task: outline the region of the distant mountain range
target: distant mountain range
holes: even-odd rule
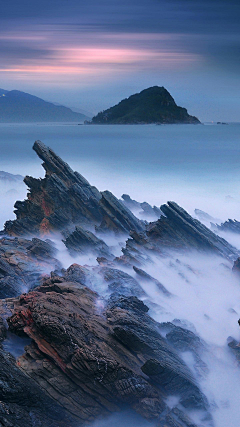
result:
[[[186,109],[181,107],[177,106],[173,98],[167,90],[163,87],[154,86],[144,90],[139,93],[133,95],[128,98],[123,100],[118,104],[106,110],[99,113],[92,118],[91,124],[148,124],[152,123],[167,124],[181,123],[184,124],[198,124],[201,122],[194,116],[189,115]]]
[[[0,88],[0,123],[8,123],[47,122],[82,122],[88,118],[86,115],[73,111],[69,108],[51,103],[30,94],[16,90],[8,91]]]
[[[0,182],[23,182],[24,177],[21,175],[15,175],[4,171],[0,171]]]

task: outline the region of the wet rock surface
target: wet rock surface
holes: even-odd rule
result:
[[[6,235],[15,236],[33,235],[40,236],[49,235],[53,232],[62,232],[65,241],[77,251],[82,251],[84,245],[96,251],[98,256],[106,256],[110,251],[101,243],[97,239],[101,240],[100,234],[96,237],[94,229],[99,233],[111,232],[126,238],[130,235],[123,252],[123,257],[117,261],[131,264],[144,264],[142,250],[152,250],[162,254],[167,248],[176,249],[191,249],[203,251],[209,251],[230,259],[236,259],[239,254],[237,250],[224,240],[212,232],[197,220],[192,218],[188,213],[174,202],[169,202],[160,208],[152,207],[147,203],[139,203],[133,200],[127,195],[123,195],[124,199],[120,201],[109,191],[100,192],[78,173],[73,171],[62,159],[40,141],[35,141],[33,148],[37,154],[43,161],[43,166],[46,172],[45,179],[36,179],[28,176],[23,179],[29,189],[27,200],[15,202],[15,208],[16,220],[6,222],[4,231]],[[140,206],[143,212],[160,217],[157,221],[149,223],[138,219],[127,206],[133,207]],[[76,242],[79,238],[78,249]],[[76,224],[79,228],[75,229]]]
[[[45,393],[41,389],[30,377],[25,375],[23,371],[16,366],[14,358],[0,348],[0,393],[1,397],[0,408],[0,425],[5,427],[31,427],[35,426],[54,427],[62,427],[70,425],[78,427],[76,421],[71,415],[66,413],[58,403]]]
[[[86,223],[93,221],[101,221],[101,216],[97,208],[101,196],[97,189],[91,186],[86,179],[81,176],[78,172],[74,172],[68,165],[49,148],[45,146],[41,141],[35,141],[33,148],[43,162],[43,166],[46,172],[45,178],[37,179],[27,176],[24,179],[25,184],[29,187],[28,199],[22,202],[16,202],[15,207],[15,212],[17,219],[14,221],[8,221],[5,225],[5,230],[9,235],[40,234],[38,233],[47,234],[52,230],[60,230],[73,223],[81,222]]]
[[[21,427],[25,426],[62,427],[81,426],[129,406],[157,427],[195,427],[194,422],[186,415],[186,411],[201,411],[209,423],[203,426],[212,425],[207,399],[201,391],[197,380],[207,369],[201,358],[205,345],[196,334],[179,323],[157,323],[148,314],[146,287],[153,286],[160,296],[168,302],[174,297],[161,281],[149,274],[147,265],[154,265],[154,257],[164,258],[172,252],[192,250],[216,255],[229,260],[236,260],[239,255],[237,250],[191,216],[173,201],[161,206],[161,210],[146,203],[139,203],[126,196],[121,202],[109,191],[100,192],[86,181],[79,173],[75,172],[49,148],[37,140],[33,148],[42,160],[46,174],[44,179],[25,177],[29,192],[27,200],[15,204],[16,221],[7,221],[0,243],[0,342],[6,339],[8,326],[11,333],[32,339],[17,362],[0,346],[0,401],[0,425]],[[56,259],[57,255],[56,249],[51,240],[42,240],[52,236],[57,231],[70,253],[78,256],[90,253],[97,259],[99,265],[84,265],[73,264],[64,270]],[[170,262],[172,268],[198,274],[190,266],[183,264],[173,255]],[[153,222],[141,221],[130,210],[141,209],[145,215],[156,215],[159,219]],[[113,235],[122,246],[122,254],[115,257],[110,243]],[[193,355],[195,373],[190,371],[182,357],[187,351]],[[172,409],[166,404],[168,396],[179,396],[179,401]],[[233,269],[240,270],[238,258]],[[237,344],[233,344],[234,352],[238,352]]]
[[[141,279],[145,282],[149,282],[154,283],[161,292],[167,296],[171,296],[171,293],[166,289],[164,285],[143,270],[135,266],[133,266],[133,270],[137,273],[137,275],[141,277]]]
[[[86,253],[90,252],[97,256],[101,256],[106,257],[113,260],[114,256],[110,252],[110,250],[104,241],[95,236],[91,231],[85,230],[81,227],[77,226],[73,232],[64,240],[65,246],[69,249],[72,254],[77,253],[87,254]]]
[[[127,404],[147,419],[158,422],[166,409],[164,398],[170,393],[180,393],[182,405],[188,408],[207,410],[207,402],[187,367],[174,350],[160,334],[157,323],[148,316],[146,305],[136,297],[112,296],[107,304],[99,299],[99,295],[79,283],[60,281],[45,284],[33,291],[19,297],[14,304],[13,314],[8,320],[10,331],[21,335],[25,334],[33,340],[32,344],[26,348],[25,354],[18,359],[18,365],[56,400],[60,403],[67,412],[78,418],[81,424],[120,409],[122,405]],[[166,426],[170,425],[165,418]]]
[[[130,210],[109,191],[105,191],[101,193],[102,197],[99,203],[102,209],[103,216],[103,220],[97,230],[104,231],[114,231],[117,233],[124,233],[127,235],[131,230],[135,230],[139,232],[145,228],[143,223],[134,216]]]
[[[55,257],[56,253],[56,250],[51,242],[46,242],[36,238],[29,240],[21,238],[2,238],[0,241],[0,298],[6,298],[16,296],[40,284],[41,278],[52,270],[58,269],[60,268],[60,264]]]

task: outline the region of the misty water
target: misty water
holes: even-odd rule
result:
[[[221,222],[230,218],[240,220],[240,147],[239,124],[220,125],[114,126],[48,125],[29,125],[7,124],[0,126],[0,143],[1,147],[0,170],[23,175],[27,174],[37,177],[44,175],[41,163],[31,148],[35,140],[39,139],[54,149],[73,169],[78,171],[100,190],[109,189],[119,198],[124,192],[140,202],[146,201],[153,205],[159,206],[169,200],[175,201],[193,215],[195,208],[202,209]],[[211,411],[216,427],[236,427],[239,423],[240,369],[226,342],[229,336],[240,339],[240,330],[237,322],[240,316],[240,281],[232,272],[232,263],[217,257],[195,253],[188,254],[174,253],[164,258],[154,258],[144,269],[151,275],[156,278],[172,293],[172,297],[168,298],[158,291],[156,286],[140,280],[140,284],[148,295],[145,302],[150,308],[150,315],[160,322],[173,321],[197,334],[202,341],[201,365],[196,361],[191,353],[182,353],[181,356],[190,368],[211,406]],[[5,220],[14,218],[13,209],[14,200],[25,198],[26,190],[25,185],[13,183],[1,183],[2,210],[0,220],[2,225]],[[113,415],[108,421],[94,422],[94,427],[109,427],[113,425],[145,426],[150,424],[127,412],[123,416]],[[80,256],[73,259],[56,235],[55,241],[59,250],[59,258],[66,269],[73,261],[80,264],[97,265],[93,256]],[[115,253],[120,255],[122,242],[110,236],[105,237]],[[240,235],[224,233],[223,237],[240,249]],[[201,420],[201,414],[190,414],[199,426],[208,426],[207,421]],[[96,290],[104,295],[105,290],[101,283],[95,283]],[[177,401],[178,396],[169,396],[169,403]],[[133,271],[126,269],[129,274],[139,280]]]

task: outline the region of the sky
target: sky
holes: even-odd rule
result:
[[[151,86],[157,85],[166,87],[179,105],[187,108],[189,113],[195,115],[202,121],[240,121],[240,99],[239,95],[240,83],[240,0],[80,0],[0,0],[0,87],[7,90],[18,89],[50,101],[96,113],[117,103],[122,99]]]

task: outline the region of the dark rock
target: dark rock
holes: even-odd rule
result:
[[[176,362],[174,363],[170,360],[166,360],[163,356],[162,360],[150,359],[142,366],[142,371],[147,375],[148,375],[153,383],[158,384],[170,393],[175,389],[176,393],[179,392],[183,395],[180,401],[183,406],[189,408],[202,409],[206,410],[208,405],[206,399],[199,389],[194,383],[193,377],[191,375],[187,370],[180,369]]]
[[[226,241],[215,234],[197,220],[192,218],[188,213],[174,202],[168,202],[168,204],[162,205],[161,209],[165,216],[162,216],[157,222],[149,224],[146,234],[152,244],[153,242],[158,245],[178,249],[193,249],[207,252],[211,252],[224,257],[227,258],[233,259],[238,253],[237,249],[232,246]]]
[[[41,141],[35,141],[33,148],[41,159],[44,161],[43,166],[46,171],[45,179],[37,179],[27,176],[23,180],[29,188],[28,199],[21,202],[19,201],[15,203],[15,212],[17,219],[13,221],[7,221],[5,225],[5,232],[10,235],[20,235],[32,233],[39,234],[47,234],[52,230],[60,230],[65,228],[70,224],[93,222],[91,221],[99,222],[102,218],[99,212],[98,202],[101,196],[97,189],[93,187],[77,172],[75,172],[49,148],[45,146]]]
[[[145,227],[143,223],[134,216],[130,210],[109,191],[105,191],[101,193],[102,197],[99,203],[102,209],[103,219],[101,225],[96,229],[99,231],[113,231],[117,233],[122,233],[129,234],[130,230],[135,230],[140,233]]]
[[[65,281],[81,283],[82,285],[86,285],[87,283],[88,278],[89,274],[89,270],[85,267],[81,266],[77,264],[72,264],[64,273],[64,277]]]
[[[56,250],[51,243],[42,241],[34,238],[31,240],[20,238],[2,238],[0,241],[0,298],[6,298],[20,295],[22,292],[27,291],[33,287],[39,285],[43,275],[50,273],[51,270],[60,269],[60,264],[54,257]]]
[[[229,347],[236,358],[238,362],[238,365],[240,365],[240,343],[233,338],[232,337],[228,337],[228,347]]]
[[[234,261],[234,265],[233,266],[232,271],[238,275],[240,275],[240,257],[238,258]]]
[[[123,404],[129,405],[144,417],[157,423],[164,418],[165,425],[171,426],[164,415],[168,413],[164,401],[166,394],[181,394],[181,404],[189,408],[206,410],[206,402],[187,367],[159,333],[157,323],[147,315],[148,308],[135,297],[111,297],[106,312],[98,307],[99,295],[79,283],[59,282],[44,285],[14,301],[13,315],[8,319],[9,328],[12,332],[29,336],[34,341],[26,349],[24,355],[18,359],[18,365],[59,403],[65,411],[78,419],[80,425],[112,412],[119,410]],[[161,381],[152,379],[152,370],[147,368],[152,358],[158,370],[161,364]],[[140,372],[143,365],[146,369],[150,377]],[[182,423],[176,414],[175,420],[186,427],[187,424]]]
[[[99,273],[104,279],[108,284],[108,287],[111,292],[128,296],[134,295],[140,297],[145,295],[145,293],[137,281],[133,277],[126,273],[120,270],[113,268],[106,267],[102,267],[102,268],[98,270]]]
[[[200,123],[196,117],[190,116],[185,108],[177,106],[174,100],[168,91],[163,87],[154,86],[146,89],[123,100],[118,104],[104,111],[97,114],[89,124],[138,124],[155,123],[159,124],[164,123],[187,123],[196,124]]]
[[[111,253],[106,243],[102,240],[96,237],[92,232],[84,230],[81,226],[77,226],[73,232],[68,236],[64,242],[66,246],[73,254],[77,252],[83,254],[90,252],[98,256],[103,256],[112,259],[115,257]]]
[[[218,231],[228,232],[240,234],[240,222],[236,220],[228,219],[228,221],[226,221],[220,225],[216,224],[214,224],[214,228]]]
[[[43,166],[46,172],[44,179],[37,179],[27,176],[23,180],[28,187],[29,191],[27,200],[15,202],[15,208],[16,220],[6,221],[4,229],[5,233],[11,236],[34,235],[48,235],[52,232],[57,231],[61,231],[65,235],[68,228],[70,232],[74,231],[75,224],[87,228],[96,226],[98,230],[129,234],[129,230],[135,230],[139,232],[145,228],[145,224],[136,218],[129,209],[108,191],[101,193],[94,187],[90,185],[86,179],[77,172],[75,172],[59,157],[49,148],[45,146],[41,141],[35,141],[33,148],[43,161]]]
[[[140,207],[140,203],[134,200],[127,194],[124,194],[120,197],[122,198],[124,203],[130,210],[135,209],[139,209]]]
[[[7,334],[7,324],[5,320],[1,317],[0,318],[0,342],[1,342],[6,338]]]
[[[71,426],[77,427],[76,418],[69,413],[66,413],[60,405],[40,388],[30,377],[25,375],[23,371],[18,368],[15,363],[15,359],[8,353],[0,349],[0,394],[1,398],[0,407],[0,425],[6,427],[35,427],[39,426],[46,427],[62,427]]]
[[[145,217],[145,219],[150,220],[156,220],[156,219],[161,217],[162,213],[160,209],[156,206],[152,207],[149,203],[145,202],[140,203],[132,199],[129,195],[125,194],[121,196],[125,205],[132,211],[139,209],[139,214]]]
[[[167,296],[171,296],[171,294],[158,280],[154,278],[143,270],[135,266],[133,266],[134,271],[141,277],[143,281],[154,283],[160,291],[164,293]]]
[[[201,357],[204,350],[206,350],[206,344],[193,332],[185,328],[181,327],[169,322],[165,323],[160,323],[160,330],[164,332],[167,341],[178,353],[181,357],[181,354],[187,352],[191,352],[194,360],[194,368],[197,376],[201,377],[205,377],[208,372],[208,368],[206,364]]]

